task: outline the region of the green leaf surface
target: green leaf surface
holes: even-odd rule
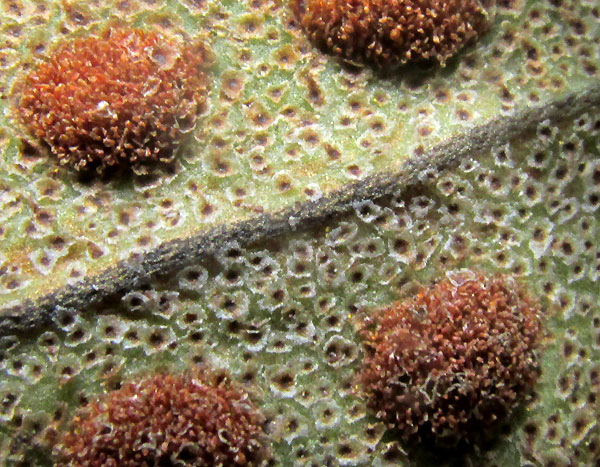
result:
[[[51,449],[78,407],[127,381],[157,371],[184,372],[201,364],[226,369],[268,417],[269,448],[276,465],[440,465],[444,463],[398,442],[367,408],[356,379],[364,351],[356,326],[360,318],[378,307],[409,296],[452,272],[463,268],[514,275],[542,305],[547,333],[540,353],[541,375],[531,399],[507,422],[494,445],[447,460],[456,465],[594,465],[600,459],[599,396],[600,386],[600,314],[597,285],[600,273],[600,114],[596,102],[580,103],[598,81],[600,22],[599,7],[592,1],[500,2],[492,30],[442,69],[417,63],[386,73],[349,67],[313,48],[294,25],[283,1],[190,1],[153,2],[20,2],[3,5],[1,58],[7,71],[0,79],[2,99],[0,197],[1,305],[17,305],[73,283],[91,290],[91,278],[121,261],[134,264],[174,239],[189,239],[213,228],[300,206],[308,215],[267,235],[214,236],[203,252],[178,242],[169,254],[174,258],[169,271],[160,260],[135,289],[115,290],[90,304],[74,307],[49,301],[45,324],[14,335],[5,331],[0,338],[0,463],[8,465],[52,465]],[[13,117],[18,79],[60,41],[96,31],[115,21],[203,39],[215,52],[207,110],[171,167],[158,169],[151,176],[85,181],[44,155],[24,153],[21,130]],[[376,184],[458,137],[461,157],[442,165],[426,160],[428,170],[379,191]],[[353,209],[317,216],[318,201],[360,182],[368,183],[370,198],[353,199]],[[487,123],[508,121],[516,115],[510,131],[475,132]],[[523,122],[523,132],[516,132],[521,116],[538,114],[538,123]],[[543,112],[562,99],[564,114]],[[488,135],[485,145],[476,135]]]
[[[294,23],[285,1],[223,2],[154,2],[135,1],[100,4],[81,2],[6,3],[2,25],[4,72],[1,84],[5,98],[0,103],[4,116],[0,138],[2,200],[0,249],[6,273],[0,279],[0,303],[7,305],[38,296],[149,252],[167,241],[189,236],[213,226],[252,218],[262,212],[275,212],[318,197],[378,173],[398,171],[408,159],[488,121],[527,106],[539,106],[585,89],[597,81],[598,12],[592,2],[564,2],[558,5],[535,2],[510,2],[497,8],[492,30],[443,68],[419,64],[384,73],[349,66],[314,49]],[[149,176],[83,182],[73,171],[61,167],[44,153],[25,154],[14,106],[18,106],[19,82],[31,67],[46,57],[60,42],[95,32],[118,22],[144,28],[161,28],[167,33],[204,41],[217,58],[210,70],[210,93],[206,111],[171,167],[159,169]]]

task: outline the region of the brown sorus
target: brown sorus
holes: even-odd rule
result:
[[[126,383],[122,387],[91,403],[78,412],[57,446],[57,455],[60,465],[95,467],[106,466],[128,467],[150,465],[230,466],[257,465],[262,457],[263,418],[245,391],[235,385],[222,375],[205,372],[190,376],[161,374]]]
[[[361,332],[365,340],[367,355],[359,378],[371,409],[388,427],[396,429],[405,441],[425,440],[453,443],[465,440],[471,442],[506,418],[531,389],[538,375],[536,351],[541,335],[540,310],[512,279],[502,276],[487,278],[483,274],[464,271],[423,290],[415,297],[383,308],[367,319]]]
[[[205,99],[206,90],[204,74],[206,51],[202,46],[180,46],[176,41],[157,32],[123,28],[114,28],[102,34],[76,39],[60,45],[49,59],[40,65],[25,78],[18,108],[21,120],[33,136],[47,144],[60,163],[69,165],[79,170],[95,167],[101,172],[105,167],[120,165],[135,166],[148,161],[170,159],[181,135],[193,127],[199,110]]]
[[[313,42],[323,49],[348,60],[370,62],[380,66],[400,64],[416,59],[436,59],[443,65],[467,43],[477,37],[489,27],[489,14],[478,0],[292,0],[292,7],[303,28]]]

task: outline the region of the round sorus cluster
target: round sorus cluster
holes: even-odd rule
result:
[[[420,292],[416,297],[387,307],[367,319],[362,330],[367,352],[366,360],[359,378],[369,401],[368,405],[388,427],[396,429],[405,441],[431,441],[444,445],[454,445],[459,442],[472,444],[481,439],[480,434],[497,426],[530,391],[539,373],[535,350],[541,337],[541,324],[539,310],[534,304],[510,278],[502,277],[487,278],[480,274],[464,271]]]
[[[57,454],[60,465],[96,467],[104,466],[127,467],[150,465],[228,466],[259,465],[264,452],[262,443],[264,419],[243,390],[234,386],[224,377],[203,373],[194,377],[188,376],[158,375],[135,382],[126,383],[122,388],[111,392],[99,400],[91,403],[74,417],[71,428],[63,436],[57,447]]]
[[[167,160],[171,157],[181,134],[190,130],[205,99],[206,91],[204,71],[206,64],[206,50],[201,47],[182,47],[157,32],[120,28],[108,31],[103,35],[77,39],[59,46],[54,55],[25,78],[18,109],[21,119],[32,135],[46,143],[62,164],[68,164],[78,169],[96,167],[100,171],[109,166],[126,164],[135,166],[146,161]]]
[[[489,25],[488,13],[478,0],[292,0],[292,7],[305,31],[318,46],[346,59],[371,62],[380,65],[393,65],[415,59],[436,58],[442,65],[468,42],[487,29]]]

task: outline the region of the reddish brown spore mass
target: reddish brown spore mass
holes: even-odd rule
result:
[[[206,51],[201,47],[181,47],[174,41],[156,32],[118,28],[101,35],[77,39],[61,45],[49,59],[26,77],[18,108],[21,119],[32,135],[46,143],[62,164],[68,164],[78,169],[97,167],[101,170],[106,167],[122,164],[136,165],[149,160],[164,160],[170,158],[181,134],[192,127],[206,94],[204,74]]]
[[[226,466],[259,465],[263,450],[261,446],[263,418],[244,391],[221,377],[203,374],[195,377],[167,375],[158,375],[135,382],[130,382],[97,401],[91,403],[74,417],[70,430],[66,432],[57,448],[59,465],[98,467],[102,466],[127,467],[153,465]]]
[[[421,291],[415,298],[393,304],[368,318],[362,331],[368,355],[359,378],[368,399],[368,405],[388,427],[396,429],[405,441],[430,441],[454,444],[460,441],[476,442],[480,435],[506,418],[530,390],[539,374],[535,350],[541,336],[541,322],[538,308],[511,279],[504,277],[487,278],[480,274],[465,273]]]
[[[334,54],[349,60],[359,60],[387,66],[415,59],[436,58],[442,65],[467,43],[475,38],[489,27],[488,15],[478,0],[292,0],[292,7],[305,31],[314,43]]]

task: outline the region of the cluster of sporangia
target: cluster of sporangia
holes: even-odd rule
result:
[[[71,430],[66,433],[57,447],[57,457],[61,465],[88,467],[118,467],[184,465],[203,466],[219,466],[258,465],[264,457],[262,443],[264,419],[249,398],[246,392],[232,384],[225,376],[206,372],[187,376],[159,375],[127,383],[123,387],[108,394],[105,398],[91,403],[74,418]]]
[[[414,298],[388,306],[367,319],[362,333],[367,347],[367,355],[360,379],[369,401],[368,406],[391,428],[395,428],[403,439],[409,441],[433,441],[450,446],[460,441],[468,443],[480,441],[481,437],[507,417],[528,392],[538,376],[536,349],[541,336],[541,322],[538,308],[511,279],[503,277],[488,278],[471,272],[463,272],[422,291]]]
[[[125,164],[134,166],[152,160],[170,160],[181,134],[193,128],[206,93],[204,73],[206,54],[202,47],[181,47],[175,41],[155,32],[120,28],[111,30],[105,36],[78,39],[60,46],[54,55],[26,78],[25,87],[19,105],[20,118],[35,136],[46,143],[62,164],[68,164],[79,170],[94,167],[101,170],[109,166]]]
[[[478,0],[292,0],[294,9],[303,28],[314,42],[328,51],[351,61],[366,61],[382,66],[404,63],[410,60],[436,58],[442,65],[465,45],[487,29],[490,23],[488,13]]]

